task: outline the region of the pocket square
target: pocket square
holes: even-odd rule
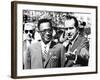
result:
[[[59,57],[55,56],[50,57],[53,59],[57,59]]]
[[[54,53],[50,52],[49,55],[52,55]]]

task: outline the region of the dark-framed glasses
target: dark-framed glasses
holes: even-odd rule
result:
[[[25,30],[26,35],[28,32],[30,33],[33,33],[33,30]]]
[[[52,33],[54,31],[51,29],[46,29],[38,32],[44,33],[49,32],[47,33]]]
[[[75,28],[73,27],[67,27],[69,28],[64,28],[64,30],[69,30],[67,29],[71,30]]]

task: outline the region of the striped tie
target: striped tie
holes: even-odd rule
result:
[[[45,46],[44,49],[43,57],[43,61],[44,63],[47,58],[47,54],[46,47],[48,46]]]

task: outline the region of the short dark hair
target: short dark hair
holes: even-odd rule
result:
[[[66,16],[66,20],[69,20],[74,19],[75,23],[74,26],[77,28],[75,29],[79,29],[79,26],[77,18],[74,16],[68,15],[70,16]]]
[[[38,22],[38,29],[40,29],[40,24],[43,23],[49,22],[51,27],[52,27],[52,24],[51,19],[40,19]]]

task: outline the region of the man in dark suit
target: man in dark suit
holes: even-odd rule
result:
[[[65,46],[66,50],[65,57],[66,55],[66,60],[65,65],[66,67],[70,67],[75,66],[73,67],[78,66],[88,66],[89,56],[89,43],[88,39],[83,36],[85,35],[81,35],[79,32],[79,29],[78,22],[76,18],[77,17],[71,16],[66,16],[65,23],[64,21],[65,30],[64,37],[64,41],[63,45]]]
[[[53,41],[52,40],[52,34],[53,32],[51,20],[47,19],[40,19],[38,23],[38,27],[41,38],[41,41],[39,41],[35,43],[34,43],[29,47],[26,58],[25,68],[27,69],[42,68],[48,68],[59,67],[63,67],[64,65],[64,49],[63,45],[59,44],[57,44]]]

